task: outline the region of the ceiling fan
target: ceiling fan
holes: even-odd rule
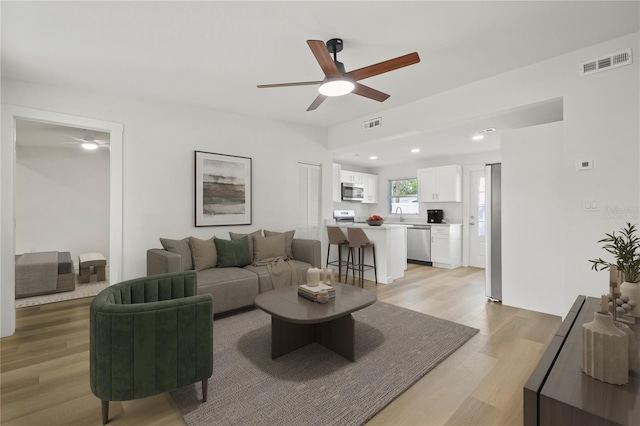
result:
[[[362,84],[357,81],[421,62],[419,55],[415,52],[369,66],[346,72],[343,64],[337,60],[337,53],[343,50],[343,39],[335,38],[325,42],[318,40],[306,40],[309,46],[325,75],[324,80],[275,84],[258,85],[257,88],[267,88],[308,85],[320,85],[318,89],[320,93],[307,109],[307,111],[315,110],[329,96],[340,96],[352,93],[381,102],[385,101],[390,95]],[[332,60],[330,53],[334,54]]]
[[[81,138],[75,136],[67,135],[70,138],[78,142],[73,143],[80,143],[83,149],[90,150],[94,150],[98,148],[109,148],[109,142],[97,139],[95,136],[86,131],[85,132],[85,136]]]

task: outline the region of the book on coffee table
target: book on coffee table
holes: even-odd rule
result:
[[[319,285],[315,286],[310,286],[305,284],[298,286],[298,295],[299,295],[315,302],[321,290],[326,290],[330,299],[335,297],[335,288],[332,286],[320,283]]]

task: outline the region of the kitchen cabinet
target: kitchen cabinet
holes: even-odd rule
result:
[[[461,266],[462,255],[462,251],[461,247],[462,243],[461,224],[431,224],[431,261],[434,267],[438,267],[448,269],[453,269]]]
[[[364,190],[364,200],[361,202],[365,203],[376,204],[378,201],[378,176],[371,174],[363,174]]]
[[[417,169],[418,187],[418,201],[423,202],[462,202],[462,167],[459,165],[451,165],[429,168]]]
[[[334,189],[333,202],[341,202],[341,183],[353,183],[362,184],[364,187],[364,198],[362,203],[367,203],[374,204],[378,202],[378,175],[345,170],[342,171],[339,164],[334,164],[333,174],[334,178]],[[336,187],[336,175],[338,178],[338,182]]]
[[[341,165],[333,162],[332,177],[332,194],[333,192],[332,198],[333,202],[341,202]]]
[[[342,184],[342,182],[351,183],[355,183],[364,184],[364,182],[363,173],[351,171],[343,170],[341,170],[340,175],[340,180]]]

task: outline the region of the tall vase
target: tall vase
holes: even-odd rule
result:
[[[628,346],[629,342],[627,334],[615,326],[613,319],[610,315],[596,312],[593,321],[582,325],[582,343],[583,347],[582,358],[582,370],[588,375],[601,381],[613,384],[628,384],[629,356]]]
[[[622,296],[627,296],[630,300],[634,301],[636,305],[627,315],[636,317],[640,317],[640,283],[634,283],[624,281],[620,286],[620,291]]]

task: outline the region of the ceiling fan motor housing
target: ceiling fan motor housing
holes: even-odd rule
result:
[[[342,51],[343,49],[343,40],[339,38],[335,38],[328,40],[326,43],[327,48],[330,53],[334,53],[334,54]]]

